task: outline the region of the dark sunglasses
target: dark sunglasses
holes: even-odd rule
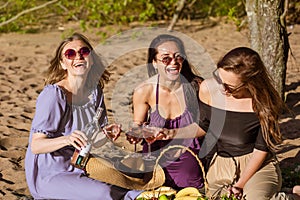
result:
[[[218,83],[222,85],[225,91],[229,94],[233,94],[237,92],[243,87],[246,85],[243,83],[242,82],[239,86],[233,87],[229,86],[228,84],[224,83],[223,82],[219,75],[217,70],[219,69],[217,69],[213,71],[213,76]]]
[[[67,49],[64,54],[64,55],[67,59],[74,60],[76,58],[77,54],[76,50],[72,49]],[[90,53],[90,49],[87,47],[83,47],[79,49],[78,52],[80,56],[80,57],[84,57],[84,58],[88,57]]]
[[[179,63],[183,63],[185,59],[185,57],[183,55],[179,54],[175,54],[173,57],[169,56],[164,56],[160,59],[156,59],[161,62],[165,65],[167,65],[165,66],[169,65],[172,61],[174,58],[175,62]]]

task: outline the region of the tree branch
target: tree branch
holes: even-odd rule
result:
[[[179,17],[179,16],[181,13],[183,9],[185,4],[185,0],[178,0],[177,5],[177,7],[174,14],[171,22],[167,30],[170,31],[172,30]]]
[[[0,27],[10,23],[18,18],[23,15],[30,12],[40,9],[49,5],[50,4],[52,4],[58,2],[58,0],[53,0],[51,1],[46,3],[32,8],[25,10],[17,14],[17,15],[10,19],[1,23],[0,22]]]
[[[0,10],[6,8],[10,2],[11,1],[7,1],[5,4],[0,7]]]
[[[70,12],[66,7],[61,4],[61,2],[59,2],[58,6],[66,12]],[[76,21],[80,20],[74,15],[72,15],[72,18]]]

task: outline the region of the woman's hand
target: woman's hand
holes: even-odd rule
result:
[[[156,140],[168,140],[173,139],[176,135],[176,131],[177,133],[176,129],[166,129],[164,128],[159,130],[157,135],[156,136]]]
[[[203,137],[205,135],[205,131],[197,124],[195,123],[193,123],[189,125],[181,128],[171,129],[161,129],[157,135],[157,140],[168,140],[176,138],[178,139],[193,138]]]
[[[110,140],[115,141],[117,140],[121,133],[121,126],[120,124],[112,123],[113,124],[106,125],[103,129],[104,134],[110,139]]]
[[[232,195],[236,198],[238,199],[242,199],[243,195],[243,189],[239,187],[234,186],[230,186],[228,189],[228,197],[231,197]]]
[[[66,142],[67,144],[75,147],[76,149],[81,150],[81,148],[87,145],[87,141],[88,139],[85,134],[85,133],[81,132],[83,131],[76,130],[69,135],[65,136],[66,138]]]

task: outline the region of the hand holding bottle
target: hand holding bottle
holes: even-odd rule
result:
[[[76,130],[69,135],[67,137],[66,135],[67,143],[70,145],[74,146],[77,150],[81,150],[81,148],[87,145],[88,139],[84,132],[77,130]]]
[[[83,169],[84,169],[89,157],[89,156],[92,146],[93,141],[98,133],[100,133],[102,129],[101,128],[99,124],[99,120],[101,116],[104,109],[102,107],[98,107],[97,111],[92,120],[92,121],[85,125],[81,133],[81,131],[74,132],[71,134],[75,134],[72,136],[75,137],[74,144],[76,148],[73,155],[71,160],[71,164],[78,168]],[[79,138],[80,138],[82,132],[83,132],[87,140],[82,142]],[[81,148],[78,149],[76,146],[76,141],[81,141],[79,142],[83,144],[78,144]],[[83,146],[84,147],[80,146],[85,143],[85,142],[87,143]]]

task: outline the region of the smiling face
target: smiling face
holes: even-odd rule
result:
[[[167,79],[172,80],[177,80],[179,77],[182,68],[182,64],[184,60],[185,59],[181,56],[180,51],[178,47],[175,42],[171,41],[169,41],[163,43],[157,47],[157,51],[156,58],[153,62],[154,67],[155,67],[160,75],[161,76]]]
[[[93,63],[93,62],[90,50],[84,42],[80,40],[73,40],[65,45],[62,51],[61,60],[61,65],[63,69],[68,71],[67,72],[68,76],[84,76],[86,77]]]

